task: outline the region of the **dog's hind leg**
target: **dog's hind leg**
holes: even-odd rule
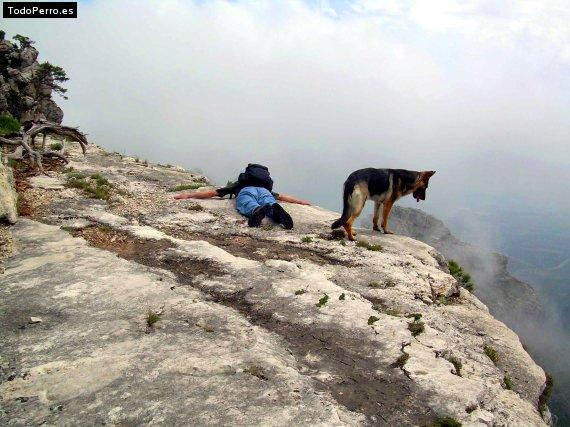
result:
[[[394,234],[393,232],[388,229],[388,219],[392,208],[394,203],[392,200],[388,199],[383,202],[383,216],[382,223],[381,225],[384,232],[384,234]]]
[[[377,201],[375,201],[374,211],[373,222],[373,230],[378,231],[380,231],[380,228],[378,227],[378,223],[380,215],[380,208],[381,202]]]
[[[360,187],[362,186],[356,185],[350,197],[351,214],[344,227],[347,232],[349,240],[353,241],[355,240],[354,236],[356,235],[352,228],[353,223],[360,214],[364,206],[368,196],[367,192]]]

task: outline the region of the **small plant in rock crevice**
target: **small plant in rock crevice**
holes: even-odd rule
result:
[[[304,236],[301,238],[301,242],[305,243],[309,243],[313,242],[313,238],[310,236]]]
[[[321,297],[316,305],[319,308],[323,307],[328,302],[329,298],[330,297],[326,294],[324,294],[323,297]]]
[[[404,367],[409,358],[410,357],[408,353],[403,352],[398,358],[394,364],[395,367],[402,368]]]
[[[304,289],[299,289],[295,291],[294,294],[297,295],[301,295],[306,293],[307,291]]]
[[[413,321],[408,323],[408,328],[411,333],[415,337],[424,332],[425,328],[425,324],[421,321],[422,315],[418,313],[413,313],[413,314],[406,316],[408,317],[412,317]]]
[[[513,390],[514,388],[514,384],[510,377],[506,376],[504,376],[502,385],[504,389],[509,390]]]
[[[345,300],[345,293],[341,293],[340,297],[339,295],[339,300]]]

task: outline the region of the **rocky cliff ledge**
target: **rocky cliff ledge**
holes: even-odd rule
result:
[[[193,188],[209,185],[205,177],[174,167],[153,165],[92,147],[85,158],[72,146],[72,169],[51,172],[53,176],[29,178],[20,204],[27,216],[11,227],[14,253],[5,260],[0,278],[0,320],[2,327],[0,403],[2,424],[113,424],[370,425],[429,425],[448,416],[466,425],[544,425],[549,411],[540,405],[546,375],[523,349],[516,334],[491,316],[485,306],[448,275],[443,257],[431,247],[407,237],[383,235],[359,230],[360,245],[333,238],[328,227],[337,214],[317,207],[286,205],[297,225],[292,232],[270,225],[250,230],[229,200],[173,201],[174,190],[181,183]]]

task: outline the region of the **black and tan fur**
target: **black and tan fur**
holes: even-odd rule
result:
[[[384,169],[366,168],[351,173],[345,181],[343,195],[343,211],[341,217],[331,225],[333,229],[344,226],[350,240],[355,240],[352,226],[355,220],[360,214],[368,198],[375,202],[373,221],[373,229],[379,232],[378,222],[380,215],[380,205],[383,205],[382,220],[381,227],[385,234],[393,234],[388,228],[388,219],[394,203],[401,197],[411,193],[417,201],[424,200],[429,180],[436,171],[425,171],[421,172],[398,169]]]

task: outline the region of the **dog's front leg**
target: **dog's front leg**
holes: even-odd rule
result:
[[[383,203],[383,216],[382,223],[381,225],[384,232],[384,234],[394,234],[393,232],[388,229],[388,219],[391,212],[394,202],[391,200],[385,200]]]
[[[381,202],[375,202],[374,208],[373,225],[373,230],[376,231],[380,231],[380,228],[378,227],[378,223],[380,215],[380,206]]]

